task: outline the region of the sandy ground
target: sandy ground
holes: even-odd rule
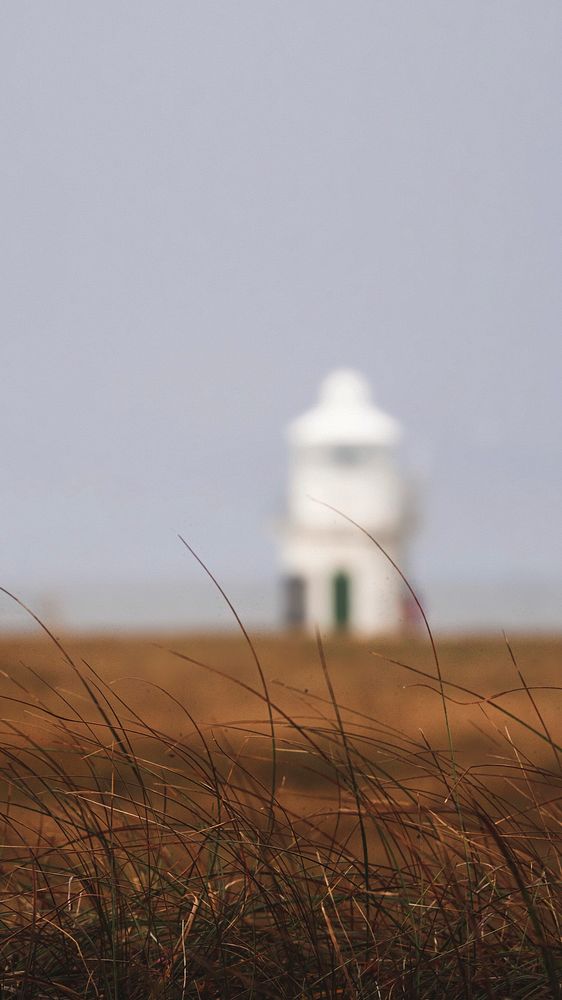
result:
[[[64,648],[84,675],[94,678],[86,663],[123,699],[120,710],[138,712],[153,726],[176,738],[193,731],[187,712],[208,731],[235,724],[253,733],[262,729],[267,713],[259,670],[244,638],[238,635],[164,635],[129,638],[59,636]],[[562,638],[517,637],[510,641],[514,660],[503,638],[437,639],[440,668],[449,697],[448,708],[455,745],[466,760],[504,752],[509,738],[538,758],[551,750],[510,717],[506,711],[559,738],[562,715]],[[447,746],[443,707],[430,643],[422,638],[358,643],[336,638],[326,642],[325,656],[335,692],[348,724],[370,728],[377,722],[419,740],[421,729],[433,746]],[[46,716],[41,706],[68,715],[62,698],[68,699],[89,718],[93,709],[76,673],[50,639],[6,637],[0,641],[0,694],[3,699],[2,718],[20,724],[25,720],[39,731]],[[300,721],[332,722],[334,716],[315,641],[304,637],[256,635],[252,639],[277,717],[282,721],[284,711]],[[179,658],[178,653],[199,662]],[[472,695],[453,686],[470,689]]]

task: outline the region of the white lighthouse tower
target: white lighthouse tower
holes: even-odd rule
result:
[[[407,617],[405,586],[392,566],[376,546],[352,524],[315,500],[330,504],[365,528],[403,569],[411,522],[408,491],[397,466],[396,450],[401,434],[398,423],[372,403],[368,383],[356,372],[341,369],[328,376],[322,384],[318,403],[289,426],[290,470],[287,518],[283,526],[281,557],[284,579],[286,625],[309,629],[342,630],[365,635],[395,632],[403,626]]]

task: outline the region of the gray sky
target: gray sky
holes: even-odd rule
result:
[[[313,401],[319,379],[335,365],[359,367],[371,380],[377,400],[405,424],[409,458],[428,478],[424,531],[415,554],[416,578],[561,578],[562,545],[562,369],[560,253],[561,59],[562,7],[559,2],[317,0],[278,2],[32,2],[13,0],[0,13],[2,261],[1,583],[19,588],[85,579],[160,580],[199,575],[174,535],[182,531],[221,576],[248,579],[271,575],[276,552],[266,525],[280,507],[284,486],[284,424]]]

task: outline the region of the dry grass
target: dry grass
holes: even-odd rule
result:
[[[4,705],[0,761],[2,870],[0,980],[4,996],[105,998],[293,998],[539,998],[559,995],[561,775],[559,662],[562,642],[517,639],[511,652],[502,641],[440,642],[442,688],[426,642],[369,646],[330,642],[324,651],[306,639],[257,638],[255,646],[265,683],[243,638],[169,637],[158,640],[65,639],[62,650],[43,640],[5,640],[0,647]]]

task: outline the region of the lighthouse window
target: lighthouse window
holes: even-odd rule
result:
[[[368,450],[364,448],[355,446],[343,445],[334,447],[331,451],[331,457],[334,462],[341,465],[356,465],[364,461],[368,455]]]

